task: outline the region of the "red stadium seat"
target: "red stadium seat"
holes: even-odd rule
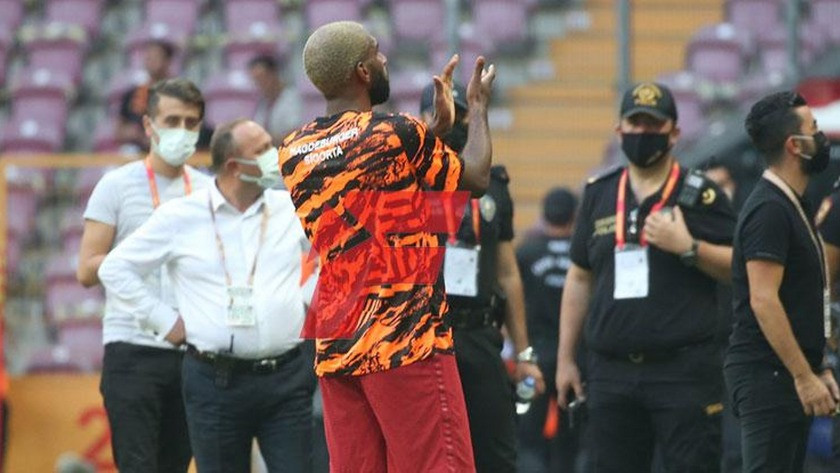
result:
[[[250,118],[254,116],[259,98],[259,92],[247,73],[241,69],[228,72],[224,72],[208,79],[203,86],[203,92],[207,106],[206,111],[205,121],[212,126],[216,126],[237,118]]]

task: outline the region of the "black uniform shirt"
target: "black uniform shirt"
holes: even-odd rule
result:
[[[534,347],[545,346],[545,351],[556,355],[559,329],[559,312],[566,275],[571,263],[569,252],[571,243],[569,238],[556,238],[538,234],[525,240],[518,248],[516,254],[524,289],[529,339]]]
[[[820,232],[825,242],[835,246],[840,247],[840,190],[835,183],[835,188],[830,196],[825,198],[820,208],[816,219],[819,225]]]
[[[665,252],[651,245],[648,252],[649,276],[649,292],[646,298],[614,300],[614,267],[617,187],[623,168],[617,168],[597,178],[591,179],[585,191],[572,242],[571,257],[575,264],[593,273],[593,292],[585,331],[587,345],[591,350],[616,354],[673,349],[711,339],[716,330],[716,282],[697,268],[686,266],[677,255]],[[729,201],[715,184],[703,177],[699,195],[693,205],[680,205],[690,233],[694,238],[714,244],[730,245],[736,220]],[[626,201],[627,243],[637,243],[642,230],[641,226],[653,206],[661,200],[663,188],[638,205],[628,182]],[[681,168],[677,183],[665,206],[673,208],[682,192],[688,172]],[[632,212],[637,212],[638,230],[634,236],[629,230]]]
[[[820,263],[818,253],[799,213],[782,191],[765,179],[761,179],[745,203],[736,230],[733,260],[733,301],[735,322],[726,361],[726,365],[754,362],[767,362],[780,366],[784,366],[761,331],[751,307],[746,262],[753,260],[766,260],[780,263],[785,267],[779,295],[797,341],[812,368],[817,369],[821,363],[825,341],[823,330],[823,287]],[[800,200],[808,218],[813,220],[813,209],[806,200]]]
[[[487,307],[490,303],[491,296],[498,293],[497,272],[497,252],[499,243],[512,241],[514,236],[513,227],[513,205],[508,188],[509,178],[504,166],[492,166],[489,189],[477,203],[480,210],[479,226],[480,240],[478,291],[477,297],[471,297],[447,295],[447,300],[453,309],[476,308]],[[470,247],[476,246],[477,240],[474,228],[471,203],[469,200],[456,238],[460,244]]]

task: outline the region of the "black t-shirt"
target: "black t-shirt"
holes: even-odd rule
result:
[[[453,309],[481,308],[489,306],[492,295],[500,293],[497,280],[497,250],[500,242],[511,242],[514,236],[513,227],[513,204],[508,187],[509,178],[504,166],[493,166],[491,170],[491,178],[487,192],[477,201],[480,212],[479,226],[480,240],[478,290],[478,297],[471,297],[447,295],[447,300]],[[477,243],[472,216],[472,203],[468,201],[457,235],[458,243],[473,248]]]
[[[781,190],[765,179],[761,179],[745,203],[736,229],[732,269],[733,287],[733,302],[735,322],[726,361],[727,365],[755,362],[768,362],[779,366],[783,366],[762,332],[750,305],[750,297],[746,263],[752,260],[765,260],[779,263],[784,266],[784,274],[779,291],[779,295],[797,341],[812,368],[817,369],[821,363],[825,341],[823,330],[823,279],[821,273],[820,256],[798,211]],[[813,209],[807,200],[800,199],[801,204],[809,219],[813,222]]]
[[[715,333],[717,321],[716,296],[716,282],[697,268],[686,266],[677,255],[665,252],[651,245],[648,252],[649,276],[649,292],[646,298],[614,300],[616,203],[618,184],[623,168],[618,168],[591,180],[585,190],[580,213],[572,240],[571,258],[575,264],[593,273],[593,291],[585,331],[587,344],[590,350],[611,353],[623,353],[672,349],[712,339]],[[708,179],[702,178],[701,192],[692,205],[680,205],[690,232],[694,238],[714,244],[730,245],[736,220],[729,202],[721,190]],[[637,243],[642,230],[641,225],[635,234],[629,231],[632,213],[637,222],[644,222],[654,205],[661,200],[663,188],[638,204],[628,182],[626,199],[627,243]],[[666,202],[666,207],[673,207],[683,191],[687,170],[681,169],[676,187]]]
[[[556,354],[559,329],[559,313],[566,276],[571,263],[569,252],[571,244],[570,238],[559,238],[538,234],[528,238],[517,248],[516,257],[523,284],[526,309],[529,339],[534,346],[544,348],[540,351]]]

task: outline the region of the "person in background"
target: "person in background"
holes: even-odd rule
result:
[[[764,157],[768,167],[743,206],[736,229],[732,273],[735,322],[725,360],[724,373],[735,413],[741,422],[743,473],[802,473],[812,416],[827,416],[836,409],[840,394],[831,367],[824,364],[826,339],[830,335],[829,276],[823,245],[814,221],[814,208],[803,196],[810,178],[824,170],[829,162],[829,146],[804,98],[795,92],[779,92],[764,97],[753,105],[745,121],[745,128],[755,146]]]
[[[260,91],[260,98],[254,118],[254,121],[263,126],[271,135],[274,143],[280,143],[285,136],[293,129],[301,125],[301,111],[302,105],[297,91],[281,79],[279,63],[275,57],[266,55],[254,57],[249,63],[249,72],[252,79]]]
[[[106,288],[106,306],[103,321],[103,341],[105,348],[100,389],[110,425],[113,454],[117,467],[121,473],[177,473],[186,471],[192,454],[190,447],[181,389],[181,365],[184,353],[164,338],[169,330],[155,332],[151,327],[138,323],[135,317],[136,307],[118,299]],[[153,146],[145,159],[132,162],[108,173],[97,183],[84,212],[85,221],[76,276],[82,285],[90,288],[100,283],[97,273],[106,255],[144,223],[161,203],[205,188],[211,183],[210,178],[184,163],[194,152],[204,114],[204,100],[197,86],[184,79],[168,79],[153,85],[149,91],[146,113],[143,118],[144,129]],[[172,307],[176,304],[166,272],[156,271],[148,275],[147,282],[164,302]]]
[[[528,412],[520,416],[518,427],[519,449],[518,471],[534,473],[563,472],[574,472],[579,443],[577,434],[569,424],[558,419],[559,410],[556,401],[556,386],[554,378],[556,371],[559,336],[559,313],[567,272],[571,264],[570,254],[571,238],[577,206],[577,197],[568,188],[553,188],[543,198],[542,220],[535,233],[525,237],[516,250],[516,258],[524,288],[528,335],[536,354],[540,369],[546,376],[546,395],[534,399]]]
[[[453,329],[457,365],[464,393],[477,472],[515,472],[517,463],[516,418],[513,387],[501,356],[504,339],[500,329],[504,326],[512,340],[517,357],[514,380],[518,382],[529,376],[533,378],[537,392],[541,394],[545,388],[542,374],[536,364],[535,350],[528,344],[522,283],[513,249],[513,203],[508,189],[509,177],[504,166],[492,166],[490,176],[490,186],[481,198],[473,198],[468,202],[461,221],[450,230],[450,243],[459,251],[475,252],[477,263],[474,268],[444,264],[447,298],[450,305],[449,322]],[[463,153],[469,133],[469,111],[466,88],[455,83],[452,90],[455,106],[455,120],[452,130],[440,137],[454,152]],[[433,82],[425,87],[421,97],[420,114],[429,127],[434,123],[434,104],[435,86]],[[468,270],[473,288],[456,289],[450,281],[463,277]],[[448,248],[447,259],[453,253]]]
[[[144,131],[143,117],[146,113],[150,87],[154,84],[170,77],[170,71],[175,49],[174,44],[164,41],[151,41],[143,48],[143,64],[148,77],[147,82],[129,90],[122,97],[119,114],[119,124],[117,130],[117,137],[122,144],[135,146],[137,150],[146,149],[148,145],[148,139]]]
[[[149,323],[171,343],[187,346],[183,367],[183,392],[192,446],[198,470],[204,473],[250,473],[252,442],[255,437],[270,472],[287,471],[305,473],[312,471],[312,397],[315,385],[311,351],[304,349],[300,335],[309,298],[302,291],[302,261],[310,248],[287,191],[269,190],[281,180],[274,148],[269,134],[255,122],[241,119],[220,126],[212,140],[211,153],[217,174],[215,185],[165,205],[107,256],[98,271],[103,284],[116,299],[135,309],[132,314],[142,323]],[[146,276],[163,268],[169,273],[178,304],[176,311],[143,282]]]

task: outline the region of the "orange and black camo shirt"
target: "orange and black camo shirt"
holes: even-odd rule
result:
[[[358,224],[331,241],[328,248],[318,248],[319,233],[329,232],[326,227],[334,227],[326,216],[331,212],[340,213],[355,191],[414,193],[420,191],[455,192],[463,171],[463,161],[420,121],[410,116],[368,112],[346,111],[332,116],[319,118],[287,136],[279,148],[279,161],[283,177],[306,233],[318,250],[322,268],[319,284],[323,283],[325,270],[343,254],[351,254],[352,248],[365,240],[365,229]],[[346,337],[337,338],[317,336],[315,368],[317,375],[361,375],[395,368],[423,360],[436,353],[452,353],[453,345],[451,330],[442,323],[447,307],[442,277],[432,284],[383,284],[364,287],[358,318]],[[422,230],[393,234],[397,246],[443,246],[445,235]],[[366,264],[364,251],[357,252],[351,268],[361,268]],[[354,270],[346,277],[352,281]]]

